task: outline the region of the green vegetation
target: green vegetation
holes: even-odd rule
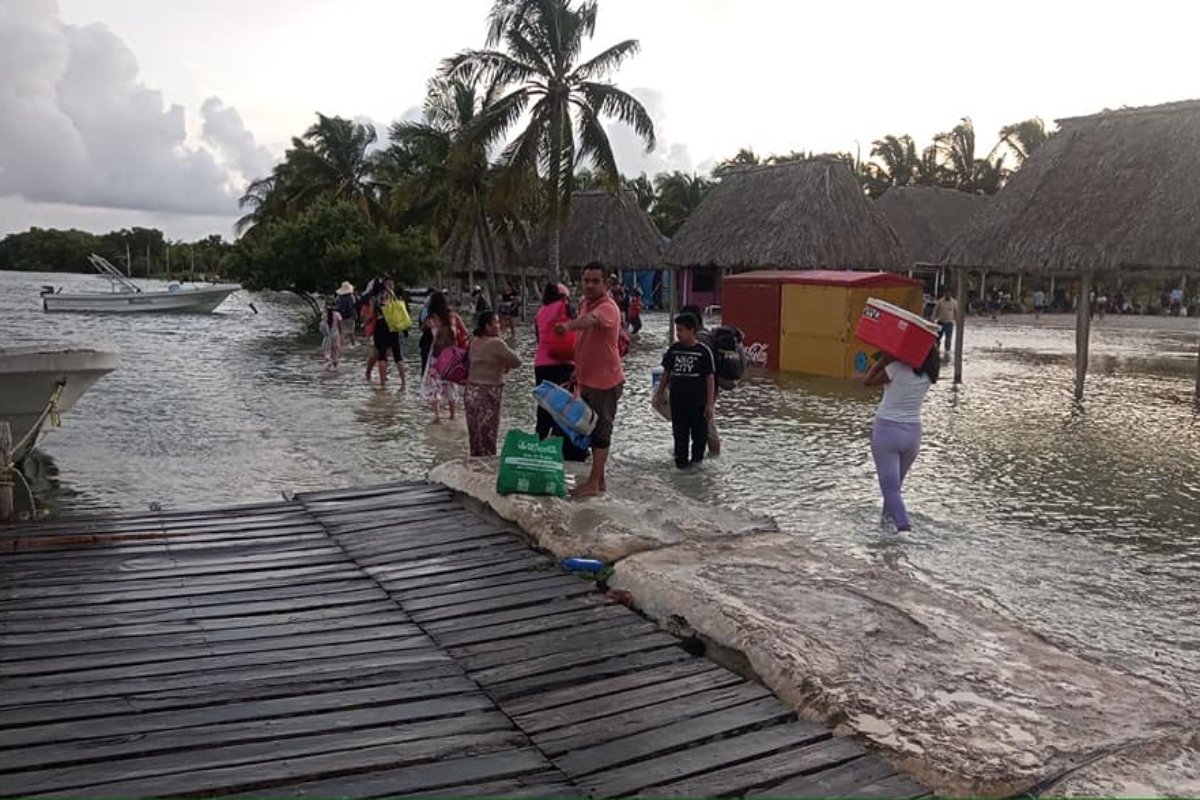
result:
[[[195,274],[208,276],[220,274],[233,246],[215,234],[193,242],[167,240],[161,230],[136,227],[99,235],[83,231],[33,228],[25,232],[11,234],[0,240],[0,270],[59,272],[93,272],[86,258],[91,253],[97,253],[127,271],[126,252],[132,257],[132,275],[163,277],[169,272],[177,277],[191,274],[193,266]]]

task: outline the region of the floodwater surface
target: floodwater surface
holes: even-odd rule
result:
[[[1200,488],[1193,390],[1198,321],[1107,318],[1094,324],[1087,400],[1080,406],[1071,399],[1074,335],[1067,317],[967,322],[965,383],[955,391],[947,374],[926,402],[924,448],[905,486],[918,545],[881,545],[880,503],[867,440],[877,394],[849,382],[789,375],[755,374],[717,403],[725,450],[696,470],[677,473],[670,458],[670,429],[650,409],[650,369],[666,344],[667,317],[651,314],[627,361],[628,379],[613,450],[613,470],[660,475],[689,499],[774,515],[784,530],[816,539],[982,603],[1072,648],[1159,680],[1200,692]],[[281,493],[424,476],[433,463],[467,454],[463,423],[432,427],[430,411],[419,403],[415,378],[403,392],[393,376],[386,391],[364,382],[365,348],[350,348],[340,372],[324,373],[318,337],[302,337],[308,307],[290,295],[236,293],[216,314],[200,316],[44,314],[36,296],[42,283],[105,289],[105,284],[87,276],[0,273],[0,303],[9,342],[114,346],[121,350],[121,368],[99,382],[43,441],[38,501],[56,515],[186,508],[277,499]],[[532,428],[532,334],[519,329],[517,346],[527,363],[507,380],[502,427]],[[410,340],[410,376],[417,370],[415,339]]]

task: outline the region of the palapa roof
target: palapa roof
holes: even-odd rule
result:
[[[628,191],[585,190],[573,193],[569,209],[569,215],[560,235],[560,265],[565,268],[580,268],[592,261],[602,262],[607,268],[652,268],[660,263],[661,235],[651,218],[638,204],[633,194]],[[543,231],[531,253],[532,259],[537,263],[545,263],[547,259],[546,235]]]
[[[680,266],[707,265],[732,268],[827,269],[903,269],[912,263],[892,228],[865,195],[846,163],[825,156],[817,158],[731,171],[713,187],[675,235],[664,257],[667,263]]]
[[[986,196],[940,187],[896,187],[890,189],[875,202],[876,208],[883,213],[888,222],[896,232],[914,262],[927,264],[938,263],[953,239],[965,229],[972,218],[987,202]]]
[[[1057,120],[1061,130],[1028,158],[1024,164],[948,249],[943,261],[957,266],[1050,273],[1139,269],[1193,269],[1200,264],[1200,185],[1193,179],[1200,154],[1200,101],[1192,100],[1162,105],[1103,112],[1095,115]]]

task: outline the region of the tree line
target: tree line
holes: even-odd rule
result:
[[[74,229],[60,230],[34,227],[24,232],[12,233],[0,239],[0,270],[60,272],[92,272],[86,257],[92,253],[99,254],[124,271],[135,276],[165,277],[168,273],[177,277],[194,274],[207,276],[218,275],[227,267],[233,245],[214,234],[194,241],[170,240],[159,229],[136,227],[99,234]]]

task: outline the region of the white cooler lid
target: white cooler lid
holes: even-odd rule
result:
[[[897,317],[903,319],[911,324],[917,325],[936,335],[940,330],[937,326],[921,317],[903,308],[894,305],[886,301],[874,298],[868,298],[866,304]]]

